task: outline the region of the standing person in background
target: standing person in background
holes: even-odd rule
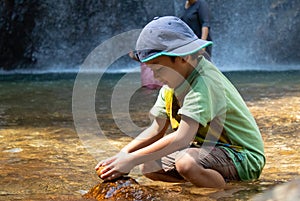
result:
[[[189,26],[194,32],[198,37],[198,38],[203,40],[212,41],[212,39],[210,35],[210,25],[211,15],[210,10],[207,3],[203,0],[187,0],[185,4],[185,11],[182,17],[181,18],[185,23],[189,25]],[[212,50],[212,46],[206,47],[206,51],[209,55],[211,58]]]

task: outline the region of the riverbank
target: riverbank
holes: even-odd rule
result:
[[[72,113],[72,94],[75,76],[71,75],[25,76],[0,78],[0,155],[1,159],[0,180],[0,200],[81,200],[81,194],[87,191],[99,181],[94,171],[96,163],[95,155],[112,155],[111,147],[117,150],[131,140],[129,136],[123,135],[112,118],[110,101],[114,87],[122,75],[108,75],[103,77],[98,86],[95,103],[96,107],[96,112],[100,127],[112,146],[103,148],[99,142],[94,142],[94,146],[98,148],[96,153],[92,153],[84,145],[82,138],[79,138],[74,125]],[[140,175],[137,169],[130,174],[141,184],[153,186],[169,196],[170,200],[247,200],[254,195],[263,192],[277,184],[286,182],[300,176],[300,153],[299,149],[300,141],[299,135],[300,127],[300,71],[290,72],[234,72],[226,74],[239,90],[254,116],[261,131],[265,144],[267,163],[259,180],[254,182],[241,182],[229,184],[227,190],[200,189],[187,184],[169,184],[161,182],[153,182]],[[155,100],[157,92],[139,88],[132,97],[129,106],[130,116],[136,125],[143,127],[149,124],[148,111]],[[129,86],[139,84],[139,75],[135,74],[128,82]]]

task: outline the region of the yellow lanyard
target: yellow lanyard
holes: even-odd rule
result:
[[[173,130],[175,130],[179,127],[179,123],[180,119],[178,114],[177,116],[177,113],[174,114],[175,109],[179,109],[179,106],[177,100],[174,100],[174,89],[166,89],[165,92],[165,98],[166,112],[170,120],[171,125]],[[174,106],[176,103],[178,108],[174,108]]]

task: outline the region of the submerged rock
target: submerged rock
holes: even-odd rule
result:
[[[85,198],[90,199],[94,199],[98,201],[105,200],[117,200],[140,201],[156,201],[161,200],[161,199],[158,193],[153,189],[149,187],[143,186],[138,184],[133,178],[129,177],[122,177],[115,180],[102,182],[96,185],[92,188],[91,188],[89,192],[82,196]]]

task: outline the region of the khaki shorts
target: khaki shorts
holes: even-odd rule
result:
[[[212,169],[220,173],[223,177],[226,182],[231,181],[236,181],[240,180],[235,166],[227,151],[219,147],[207,147],[206,149],[195,147],[191,147],[182,151],[178,151],[164,157],[161,160],[162,169],[169,175],[174,177],[178,179],[183,179],[176,169],[175,164],[175,160],[184,152],[190,154],[194,158],[197,163],[207,169]]]

